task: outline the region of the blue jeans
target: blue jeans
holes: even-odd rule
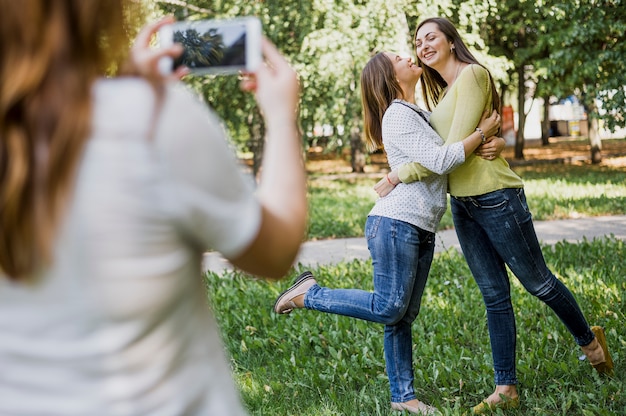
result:
[[[578,345],[587,345],[593,340],[594,335],[574,297],[567,288],[547,267],[536,235],[523,188],[500,190],[474,197],[451,198],[451,208],[456,231],[462,250],[471,271],[481,291],[486,308],[495,374],[495,385],[517,385],[515,362],[516,338],[516,324],[510,296],[510,284],[505,264],[509,267],[527,291],[542,301],[552,309],[573,336]]]
[[[392,402],[405,402],[416,398],[413,386],[414,377],[412,361],[412,336],[411,325],[419,313],[421,300],[433,257],[435,241],[434,233],[426,231],[405,222],[378,216],[372,216],[367,219],[365,233],[373,263],[373,292],[357,289],[332,289],[313,285],[306,293],[304,299],[304,308],[347,316],[384,324],[384,351],[387,373],[389,378]]]

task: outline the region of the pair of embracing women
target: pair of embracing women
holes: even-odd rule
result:
[[[288,313],[297,307],[353,317],[384,324],[384,351],[393,409],[418,414],[435,414],[437,409],[418,400],[414,391],[411,324],[417,316],[433,256],[436,228],[446,208],[446,190],[450,193],[454,224],[466,261],[481,291],[486,308],[494,368],[495,392],[471,409],[476,414],[519,406],[516,371],[516,323],[511,301],[507,266],[527,290],[550,307],[566,326],[593,366],[601,373],[611,373],[613,366],[602,327],[590,327],[572,293],[547,267],[535,231],[524,193],[522,180],[499,154],[504,146],[503,138],[490,138],[498,132],[500,102],[490,72],[473,57],[454,26],[445,18],[431,18],[420,23],[415,33],[415,47],[419,65],[394,53],[382,52],[372,58],[362,72],[361,87],[365,121],[365,133],[370,150],[384,148],[392,171],[376,184],[375,189],[380,196],[367,218],[365,233],[373,263],[373,292],[356,289],[333,289],[321,286],[310,272],[303,273],[277,300],[274,308],[277,313]],[[421,81],[423,97],[430,113],[416,106],[415,89]]]

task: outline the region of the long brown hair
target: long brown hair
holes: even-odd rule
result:
[[[442,17],[435,17],[426,19],[420,23],[416,29],[414,39],[422,26],[428,23],[435,23],[439,29],[446,37],[448,41],[454,43],[454,53],[459,61],[470,64],[476,64],[482,66],[488,73],[491,86],[492,104],[493,108],[501,114],[501,106],[500,99],[491,74],[487,68],[476,59],[464,43],[455,26],[448,20]],[[435,70],[424,64],[418,57],[418,62],[423,71],[420,81],[421,82],[423,99],[429,111],[438,103],[447,84],[441,75]]]
[[[53,240],[68,196],[71,190],[77,165],[90,130],[91,112],[91,88],[94,81],[122,59],[130,44],[124,22],[128,0],[0,0],[0,126],[0,271],[12,279],[22,279],[32,273],[41,265],[51,260]]]
[[[389,58],[382,51],[371,58],[364,68],[361,74],[361,98],[363,110],[364,124],[364,133],[366,141],[366,146],[369,151],[375,151],[383,147],[382,140],[382,119],[385,112],[393,100],[399,98],[403,97],[404,93],[397,79],[393,64]]]

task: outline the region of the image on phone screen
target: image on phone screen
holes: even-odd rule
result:
[[[183,45],[183,54],[173,61],[171,57],[163,57],[159,62],[159,69],[162,74],[167,75],[181,65],[189,68],[191,74],[201,75],[206,74],[235,74],[241,71],[254,72],[262,62],[261,47],[261,24],[259,18],[252,16],[245,16],[237,18],[190,21],[182,21],[163,26],[159,31],[159,42],[162,47],[166,48],[176,43]]]
[[[196,25],[188,27],[176,28],[173,33],[173,42],[183,44],[184,50],[181,56],[174,61],[175,68],[181,65],[187,66],[192,71],[197,70],[201,71],[213,69],[217,71],[224,70],[237,70],[246,68],[246,26],[242,23],[225,26],[215,27]]]

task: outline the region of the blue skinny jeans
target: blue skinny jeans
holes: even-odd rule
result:
[[[536,234],[523,188],[512,188],[499,190],[478,196],[451,198],[451,208],[456,232],[463,252],[472,274],[480,289],[486,308],[496,385],[517,385],[516,370],[516,323],[510,295],[510,283],[506,268],[507,265],[527,291],[542,301],[552,309],[573,336],[579,346],[588,345],[595,337],[571,291],[547,268]]]
[[[304,306],[308,309],[347,316],[384,324],[384,351],[387,373],[390,380],[391,402],[405,402],[416,398],[413,385],[414,379],[412,360],[412,336],[411,325],[419,313],[421,300],[433,257],[435,242],[435,234],[402,221],[380,216],[369,216],[366,222],[365,235],[373,263],[373,292],[357,289],[333,289],[314,285],[305,293]]]

